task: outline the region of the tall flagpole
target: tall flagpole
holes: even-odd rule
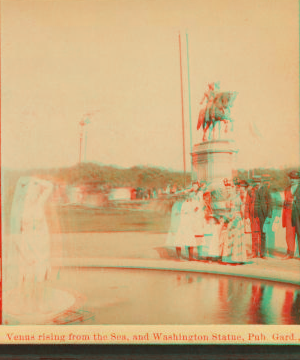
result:
[[[191,98],[190,83],[190,79],[189,60],[189,56],[188,39],[188,35],[186,32],[186,37],[187,55],[187,63],[188,81],[188,85],[189,103],[189,114],[190,132],[190,147],[191,165],[191,174],[193,174],[193,170],[192,151],[192,128],[191,109]]]
[[[83,126],[84,125],[82,121],[79,123],[80,127],[80,131],[79,146],[79,163],[83,162],[82,161],[82,151],[83,139],[83,135],[84,131]]]
[[[82,157],[83,157],[83,161],[86,161],[86,157],[87,139],[87,125],[91,123],[90,122],[89,118],[86,118],[86,119],[79,122],[80,127],[80,134],[79,153],[79,163],[83,162],[82,161]]]
[[[84,161],[86,161],[86,157],[87,143],[87,125],[85,128],[85,132],[84,147]],[[90,124],[88,123],[90,122],[88,118],[85,120],[86,125]]]
[[[186,187],[186,168],[185,149],[185,140],[184,121],[184,114],[183,95],[183,86],[182,67],[181,48],[181,41],[180,32],[179,34],[179,49],[180,65],[180,69],[181,87],[181,94],[182,112],[182,127],[183,145],[183,156],[184,174],[184,187]]]

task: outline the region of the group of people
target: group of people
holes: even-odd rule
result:
[[[270,191],[270,177],[266,175],[256,176],[248,180],[233,180],[223,179],[221,184],[212,186],[204,182],[194,182],[191,188],[175,194],[175,202],[172,208],[171,217],[171,224],[167,239],[167,246],[175,247],[178,259],[182,257],[182,248],[187,247],[190,262],[201,258],[214,258],[225,263],[246,263],[249,259],[258,258],[265,259],[269,255],[266,241],[269,232],[275,232],[279,225],[280,216],[274,216],[273,209],[273,203]],[[287,255],[282,259],[292,259],[296,250],[295,241],[296,237],[300,249],[300,173],[296,171],[289,172],[290,184],[285,191],[285,198],[282,213],[282,226],[286,228]],[[195,248],[197,253],[195,258]]]
[[[146,189],[138,187],[137,189],[133,189],[131,193],[131,200],[143,200],[156,199],[158,195],[157,192],[157,190],[155,188],[151,189]]]
[[[298,251],[300,256],[300,172],[294,171],[289,173],[290,185],[285,189],[284,196],[284,200],[282,216],[282,224],[285,229],[286,227],[286,233],[287,253],[284,259],[289,259],[293,258],[295,254],[296,242],[296,237],[297,239]]]
[[[157,199],[162,197],[166,195],[174,194],[178,191],[181,191],[181,188],[176,185],[177,184],[172,185],[168,184],[165,188],[149,188],[147,189],[138,187],[137,189],[133,189],[131,195],[131,200],[144,200]]]

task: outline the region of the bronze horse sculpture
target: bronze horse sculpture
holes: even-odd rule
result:
[[[201,104],[206,100],[207,101],[206,106],[202,109],[200,111],[198,119],[197,130],[203,127],[203,141],[205,141],[208,129],[212,126],[212,130],[219,121],[226,124],[226,130],[228,123],[232,122],[230,115],[230,110],[237,95],[236,92],[216,92],[216,84],[208,84],[208,92],[205,93]]]

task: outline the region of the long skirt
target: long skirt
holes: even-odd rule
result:
[[[241,218],[238,216],[229,223],[227,231],[223,235],[223,246],[222,261],[227,262],[244,262],[247,260],[246,245],[245,241],[244,224]]]
[[[174,239],[174,246],[179,247],[189,246],[190,247],[195,247],[201,245],[203,242],[203,232],[201,222],[201,220],[197,219],[194,214],[182,214],[180,224],[177,232]],[[200,222],[200,225],[197,223]]]
[[[245,243],[247,256],[251,257],[252,253],[252,235],[251,224],[250,219],[244,219],[244,241]]]
[[[216,223],[212,218],[209,222],[205,222],[204,227],[204,240],[202,245],[198,250],[200,256],[205,257],[219,257],[220,255],[220,225]]]
[[[182,204],[181,202],[177,202],[173,205],[171,215],[171,222],[168,234],[166,241],[166,246],[174,246],[176,239],[176,237],[180,223],[181,219],[181,210]]]

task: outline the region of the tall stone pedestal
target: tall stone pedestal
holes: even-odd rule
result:
[[[228,140],[213,140],[194,145],[193,149],[192,156],[193,169],[194,177],[197,177],[197,180],[205,180],[209,182],[221,181],[224,178],[232,179],[235,174],[234,167],[235,169],[235,158],[238,151],[235,146],[234,141]]]

